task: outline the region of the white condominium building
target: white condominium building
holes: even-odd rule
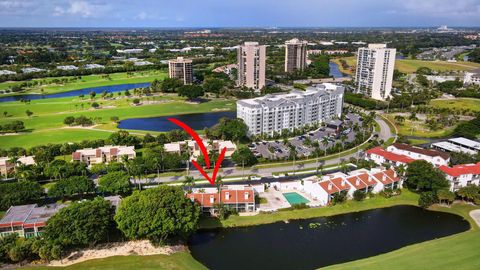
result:
[[[238,65],[238,80],[237,82],[238,86],[245,86],[252,89],[259,90],[265,86],[266,45],[259,45],[258,42],[245,42],[244,45],[238,47],[237,55]]]
[[[307,47],[308,41],[301,41],[298,39],[293,39],[285,42],[286,47],[285,48],[285,72],[288,73],[296,71],[301,71],[306,67],[307,59]]]
[[[386,100],[390,95],[392,84],[396,53],[396,49],[388,48],[387,49],[386,44],[369,44],[368,48],[359,48],[357,58],[357,66],[355,79],[357,84],[356,91],[377,100]]]
[[[192,60],[190,59],[185,59],[182,57],[178,57],[175,59],[169,60],[169,78],[176,78],[180,80],[185,84],[192,84],[193,80],[193,73]]]
[[[345,87],[326,83],[307,88],[306,91],[299,91],[295,90],[287,94],[273,95],[269,95],[262,97],[237,101],[237,118],[243,119],[249,129],[249,135],[256,135],[265,134],[271,136],[276,132],[280,133],[286,129],[291,131],[295,128],[299,128],[309,124],[324,122],[342,116],[344,88]]]

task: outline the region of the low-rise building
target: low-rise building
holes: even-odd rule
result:
[[[202,213],[208,213],[214,215],[217,213],[216,205],[220,205],[239,212],[255,212],[255,196],[253,188],[249,186],[224,186],[219,192],[217,188],[200,189],[196,189],[186,195],[190,199],[195,202],[200,206]]]
[[[105,67],[105,66],[98,64],[88,64],[84,65],[84,68],[87,69],[104,69]]]
[[[367,160],[371,160],[378,164],[378,165],[389,164],[396,167],[402,165],[406,165],[411,162],[416,161],[415,160],[405,155],[397,154],[387,151],[380,147],[376,147],[366,151],[366,156]]]
[[[15,166],[17,166],[20,164],[26,165],[27,166],[36,164],[34,158],[34,156],[23,156],[17,158],[17,164],[14,164],[11,157],[0,157],[0,172],[2,175],[6,175],[9,173],[14,170]]]
[[[134,146],[105,146],[94,149],[92,148],[83,149],[75,151],[72,155],[72,160],[86,163],[88,165],[107,163],[114,161],[117,162],[121,162],[123,156],[127,156],[129,160],[135,158],[136,154]]]
[[[447,141],[438,142],[431,144],[432,148],[438,149],[447,152],[453,152],[464,153],[472,155],[474,155],[480,152],[480,142],[461,137],[456,137],[458,138],[452,138],[447,140]]]
[[[64,66],[57,66],[57,69],[68,71],[69,70],[78,70],[78,67],[77,67],[73,65],[66,65]]]
[[[464,79],[464,84],[469,85],[473,84],[476,85],[480,85],[480,68],[471,71],[465,72]]]
[[[445,173],[447,179],[450,183],[450,191],[456,191],[460,188],[469,185],[480,185],[480,162],[476,164],[471,164],[457,165],[452,167],[444,166],[438,168]]]
[[[28,238],[33,237],[37,237],[42,235],[48,219],[58,212],[61,209],[69,205],[66,204],[58,204],[54,203],[41,206],[36,205],[38,204],[32,204],[15,206],[11,206],[0,220],[0,237],[6,236],[14,233],[21,237]],[[121,196],[111,196],[103,198],[110,202],[113,207],[117,208],[121,200]]]
[[[0,70],[0,76],[3,75],[15,75],[16,73],[16,72],[8,70]]]
[[[416,160],[422,159],[427,161],[431,163],[437,167],[449,164],[450,159],[450,155],[447,153],[431,149],[427,149],[402,143],[395,143],[387,147],[387,151],[397,154],[404,155]]]
[[[20,69],[23,71],[21,72],[27,74],[30,73],[34,73],[46,71],[45,69],[35,68],[36,67],[32,67],[28,68],[24,68]]]
[[[202,155],[200,147],[195,140],[186,140],[188,141],[183,141],[164,144],[164,148],[166,152],[170,153],[174,153],[181,154],[184,150],[188,149],[189,152],[192,159],[195,159]],[[207,140],[202,140],[203,144],[208,152],[213,151],[220,153],[226,147],[225,157],[229,157],[236,151],[237,147],[232,141],[214,140],[211,141]]]

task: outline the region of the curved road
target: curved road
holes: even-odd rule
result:
[[[236,176],[249,175],[271,176],[274,173],[278,173],[296,170],[315,169],[317,166],[317,162],[313,160],[311,161],[294,167],[292,162],[279,163],[285,165],[268,168],[245,168],[244,172],[242,168],[234,167],[222,167],[223,172],[219,174],[224,178]],[[396,136],[396,134],[392,133],[387,123],[381,118],[378,117],[374,120],[380,125],[379,139],[385,141]],[[324,166],[336,165],[340,163],[342,159],[348,160],[350,157],[354,157],[358,158],[360,151],[339,157],[333,157],[325,161]],[[155,183],[163,183],[179,181],[183,180],[184,176],[166,176],[163,177],[152,179],[142,181],[142,182]],[[199,172],[195,170],[191,170],[190,175],[197,179],[203,178]]]

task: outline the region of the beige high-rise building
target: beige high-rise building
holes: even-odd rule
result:
[[[307,60],[307,47],[308,41],[301,41],[298,39],[293,39],[285,42],[286,47],[285,50],[285,72],[290,73],[295,71],[299,71],[303,70],[306,66]]]
[[[258,42],[245,42],[244,45],[239,46],[237,53],[238,67],[238,78],[237,82],[238,86],[245,86],[252,89],[259,90],[265,86],[265,71],[266,49],[266,45],[259,45]]]
[[[360,93],[377,100],[386,100],[390,95],[392,87],[393,76],[396,53],[396,49],[386,47],[386,44],[369,44],[367,48],[358,48],[356,75],[355,77],[356,85],[356,92]]]
[[[169,78],[176,78],[180,80],[185,84],[192,84],[193,80],[193,71],[192,60],[190,59],[185,59],[182,57],[178,57],[175,59],[169,60]]]

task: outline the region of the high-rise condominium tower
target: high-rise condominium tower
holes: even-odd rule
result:
[[[386,47],[386,44],[369,44],[368,48],[358,48],[356,76],[355,75],[356,84],[356,91],[377,100],[386,100],[390,95],[392,84],[396,53],[396,49]]]
[[[306,66],[307,58],[307,41],[301,41],[298,39],[293,39],[285,42],[286,47],[285,50],[285,72],[290,73],[295,71],[299,71],[303,70]]]
[[[185,84],[192,84],[193,80],[193,75],[192,60],[190,59],[185,59],[182,57],[178,57],[175,59],[169,60],[169,78],[176,78],[180,80]]]
[[[238,79],[237,84],[240,86],[244,86],[255,89],[255,90],[259,90],[265,86],[265,69],[266,49],[266,45],[259,45],[258,42],[245,42],[244,45],[239,46],[237,54],[238,66]]]

